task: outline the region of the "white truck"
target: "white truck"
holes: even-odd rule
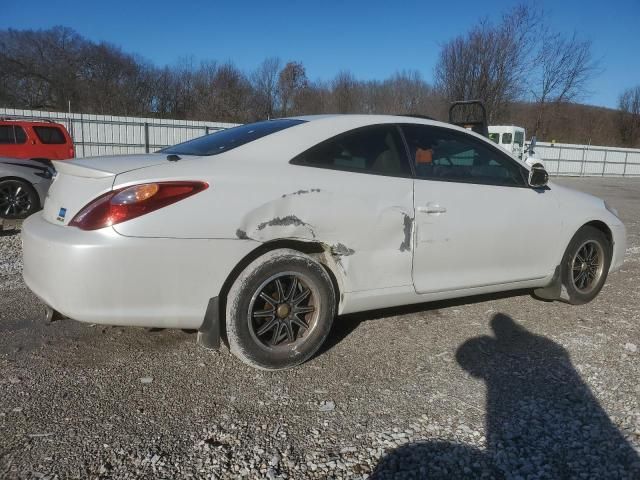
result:
[[[481,100],[464,100],[452,102],[449,109],[449,123],[471,130],[479,134],[489,138],[509,152],[532,167],[537,167],[544,168],[543,162],[535,156],[536,137],[532,137],[528,146],[525,146],[525,129],[517,126],[488,126],[486,110]]]
[[[535,148],[536,140],[533,136],[529,145],[525,147],[525,128],[514,126],[498,125],[500,126],[488,126],[488,135],[491,140],[498,144],[506,150],[527,163],[530,166],[538,165],[543,167],[543,161],[535,157]]]

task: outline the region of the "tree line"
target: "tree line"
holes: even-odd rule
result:
[[[302,61],[283,61],[277,57],[267,58],[251,71],[243,71],[231,62],[195,62],[187,58],[172,66],[159,67],[112,44],[92,41],[65,26],[44,30],[0,30],[0,105],[27,109],[82,112],[99,114],[143,116],[245,123],[252,121],[289,115],[338,113],[422,114],[446,121],[449,102],[456,100],[480,98],[484,101],[492,124],[518,124],[545,141],[632,146],[640,146],[640,86],[630,88],[621,94],[618,110],[586,106],[575,103],[588,94],[588,83],[601,69],[591,50],[591,44],[577,35],[552,31],[545,23],[543,13],[524,3],[507,12],[496,23],[482,20],[468,31],[442,45],[434,72],[434,84],[425,81],[418,70],[400,71],[384,80],[361,80],[348,70],[343,70],[330,80],[311,80]]]

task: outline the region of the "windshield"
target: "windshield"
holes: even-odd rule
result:
[[[305,122],[304,120],[290,119],[276,119],[248,124],[220,131],[207,135],[170,147],[160,150],[159,153],[206,156],[220,154],[268,135]]]

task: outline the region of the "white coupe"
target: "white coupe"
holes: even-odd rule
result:
[[[153,154],[90,158],[54,163],[57,171],[42,212],[29,217],[23,227],[24,279],[50,312],[84,322],[137,326],[199,329],[198,341],[208,347],[217,347],[224,337],[231,351],[246,363],[263,369],[282,369],[302,363],[316,353],[328,335],[335,316],[352,312],[515,289],[532,289],[539,297],[579,304],[592,300],[600,291],[609,272],[621,267],[625,251],[625,228],[614,209],[600,199],[549,182],[544,169],[531,168],[480,135],[449,124],[412,117],[364,115],[331,115],[270,120],[236,127],[189,141]]]

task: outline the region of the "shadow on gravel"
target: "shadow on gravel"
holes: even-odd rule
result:
[[[573,366],[566,350],[551,340],[531,333],[503,314],[496,314],[491,322],[495,337],[484,336],[470,339],[458,348],[456,358],[459,364],[474,377],[481,378],[487,383],[486,450],[451,442],[419,442],[399,447],[382,459],[372,475],[373,479],[401,478],[406,479],[439,478],[453,479],[468,478],[532,478],[549,479],[590,478],[640,479],[640,458],[609,418]]]

